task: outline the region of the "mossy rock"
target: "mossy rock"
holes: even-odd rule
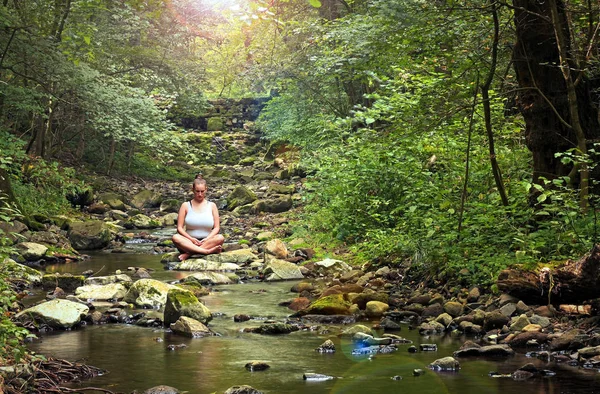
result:
[[[295,186],[293,185],[285,185],[278,183],[270,183],[268,189],[268,193],[271,194],[285,194],[283,195],[293,194],[295,190]]]
[[[26,280],[30,284],[39,284],[42,278],[42,274],[37,270],[24,265],[18,263],[12,259],[8,258],[4,258],[0,263],[0,271],[6,275],[10,278],[17,278],[21,280]]]
[[[59,286],[62,289],[67,292],[74,292],[78,287],[83,286],[86,278],[82,275],[74,275],[67,273],[63,274],[59,273],[54,273],[52,274],[47,274],[42,277],[42,285],[43,289],[48,290],[52,290]]]
[[[311,304],[302,314],[334,315],[349,315],[351,314],[350,310],[351,304],[343,294],[333,294],[318,299]]]
[[[223,130],[224,126],[224,123],[221,117],[210,117],[212,118],[208,118],[207,125],[207,129],[208,131],[212,131]]]
[[[132,205],[139,209],[146,208],[154,208],[159,206],[162,201],[162,197],[161,195],[150,190],[142,190],[134,196],[131,202]]]
[[[103,221],[97,220],[91,220],[93,221],[79,222],[74,222],[70,224],[70,228],[68,234],[69,239],[73,247],[77,250],[83,250],[100,249],[108,245],[112,237],[110,229]]]
[[[257,199],[256,195],[251,190],[244,186],[239,185],[230,194],[227,198],[228,209],[231,210],[235,209],[237,207],[243,206],[251,203]]]
[[[168,291],[164,310],[164,319],[163,319],[165,326],[175,323],[181,316],[186,316],[194,319],[206,324],[212,319],[212,315],[209,309],[201,303],[191,291],[183,289],[177,288]]]

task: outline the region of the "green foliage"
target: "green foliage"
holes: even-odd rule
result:
[[[24,339],[29,335],[28,331],[22,327],[18,327],[9,319],[11,307],[16,300],[16,295],[10,284],[5,270],[0,270],[0,364],[5,365],[13,363],[18,363],[23,356],[27,354],[27,350],[23,344]],[[19,216],[19,212],[9,204],[5,196],[0,195],[0,223],[8,223]],[[0,265],[14,250],[12,246],[12,242],[4,231],[0,228]]]

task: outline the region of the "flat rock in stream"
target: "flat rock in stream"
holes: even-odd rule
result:
[[[164,306],[167,298],[167,294],[170,289],[179,289],[179,287],[152,279],[140,279],[133,284],[125,296],[124,301],[133,303],[142,308],[160,309]]]
[[[59,329],[67,329],[79,324],[89,311],[89,309],[86,305],[62,299],[56,299],[48,301],[27,309],[17,314],[15,318],[20,321],[33,321],[37,324],[44,324],[52,328]]]
[[[274,259],[269,261],[263,270],[263,274],[265,278],[265,281],[277,281],[284,280],[303,279],[304,277],[299,267],[292,263],[282,260]]]
[[[233,386],[228,389],[223,393],[225,394],[264,394],[264,393],[250,386],[246,385],[241,385],[239,386]]]
[[[186,277],[181,281],[184,283],[197,283],[203,286],[238,283],[239,281],[239,277],[233,273],[227,274],[216,272],[204,271],[206,272],[200,272],[194,273]]]
[[[180,392],[179,390],[175,388],[170,386],[160,385],[161,386],[156,386],[148,389],[143,392],[143,394],[179,394]]]
[[[234,263],[222,263],[218,261],[210,261],[204,258],[189,258],[187,260],[173,264],[172,262],[169,267],[174,270],[189,271],[236,271],[240,269],[240,266]]]
[[[123,299],[127,293],[128,289],[122,283],[111,283],[104,285],[87,285],[79,287],[75,290],[75,295],[80,299],[87,300],[104,301],[113,300],[115,301]]]

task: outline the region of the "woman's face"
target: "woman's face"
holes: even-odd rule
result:
[[[193,187],[194,198],[201,200],[203,200],[205,196],[206,192],[206,185],[202,184],[194,184]]]

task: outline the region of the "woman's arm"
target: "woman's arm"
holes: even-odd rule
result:
[[[218,209],[216,205],[216,204],[211,202],[212,213],[214,222],[214,224],[213,228],[209,234],[205,239],[208,239],[216,235],[220,232],[220,218]]]

